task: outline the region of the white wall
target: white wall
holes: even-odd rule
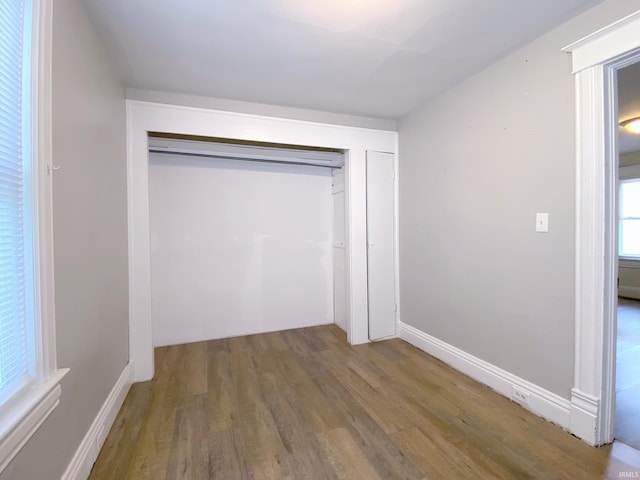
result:
[[[149,178],[153,342],[155,346],[174,344],[324,324],[333,322],[333,288],[331,171],[327,168],[292,166],[228,160],[198,159],[183,156],[150,154]]]
[[[56,327],[58,366],[71,368],[69,374],[63,379],[61,402],[16,458],[12,471],[2,477],[17,480],[44,480],[60,478],[128,361],[128,304],[125,103],[125,91],[78,0],[56,0],[53,4],[52,74],[53,78],[53,163],[60,166],[53,176],[53,199]]]
[[[608,0],[543,36],[424,105],[399,123],[400,148],[400,281],[401,321],[457,348],[569,400],[574,370],[574,349],[575,163],[575,97],[570,55],[561,52],[561,48],[639,9],[640,0]],[[549,234],[535,233],[535,212],[549,212]]]

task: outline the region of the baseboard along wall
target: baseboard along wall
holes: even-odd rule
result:
[[[626,286],[620,285],[618,288],[618,296],[626,298],[636,299],[640,300],[640,287]]]
[[[130,361],[125,367],[113,388],[99,411],[64,473],[60,480],[86,480],[89,475],[107,435],[113,424],[133,381],[133,365]]]
[[[545,389],[440,340],[414,327],[400,321],[398,325],[398,336],[409,343],[444,362],[468,376],[488,386],[497,392],[519,404],[533,413],[544,418],[569,431],[571,424],[571,402]]]

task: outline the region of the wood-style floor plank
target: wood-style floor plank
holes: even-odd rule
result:
[[[453,478],[502,479],[597,479],[632,478],[640,469],[640,453],[623,445],[592,448],[571,435],[399,339],[352,347],[347,344],[345,334],[333,325],[166,347],[156,349],[156,375],[153,381],[133,385],[91,472],[90,480],[107,480],[300,479],[448,479]]]

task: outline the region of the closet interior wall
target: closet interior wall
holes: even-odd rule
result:
[[[149,153],[149,188],[152,320],[153,346],[160,346],[334,323],[334,298],[340,299],[340,318],[344,319],[344,280],[339,285],[333,273],[339,270],[344,279],[344,244],[340,261],[334,261],[336,218],[341,215],[341,234],[344,235],[344,180],[342,184],[341,205],[336,206],[336,196],[332,194],[332,168],[279,164],[169,154]],[[334,282],[342,291],[334,292]]]

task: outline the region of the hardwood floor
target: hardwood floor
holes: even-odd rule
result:
[[[618,304],[617,340],[616,377],[616,415],[615,438],[635,448],[640,449],[640,301],[636,300],[620,298]]]
[[[334,325],[323,326],[156,349],[156,376],[153,381],[133,385],[92,471],[90,479],[368,479],[573,479],[632,478],[640,469],[640,453],[621,444],[599,448],[592,447],[399,339],[352,347],[347,344],[345,334]]]

